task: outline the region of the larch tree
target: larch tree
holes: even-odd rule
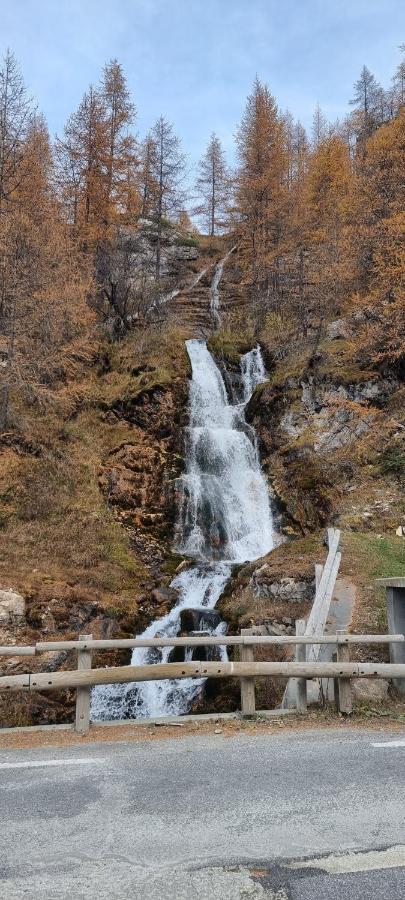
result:
[[[139,211],[139,201],[135,191],[137,162],[137,149],[135,137],[129,130],[135,121],[136,115],[135,107],[131,99],[122,68],[116,58],[104,67],[100,93],[104,106],[108,136],[108,145],[105,163],[105,183],[107,223],[109,224],[117,218],[123,218]],[[130,209],[133,202],[135,209]],[[131,190],[127,191],[130,184]]]
[[[157,193],[157,147],[153,136],[149,133],[141,144],[139,175],[139,187],[141,207],[141,216],[147,218],[152,214],[155,204]]]
[[[355,109],[354,121],[357,133],[357,139],[364,149],[364,143],[371,134],[378,123],[378,106],[381,88],[375,77],[364,64],[359,77],[354,86],[354,95],[350,102]]]
[[[156,150],[152,160],[151,175],[156,187],[156,192],[153,205],[153,215],[155,219],[157,228],[156,241],[156,256],[155,271],[157,280],[160,280],[161,268],[161,247],[163,219],[178,212],[184,204],[185,193],[183,187],[185,172],[185,158],[181,150],[180,140],[175,134],[172,126],[162,115],[157,121],[152,131],[152,137],[155,144]]]
[[[67,211],[67,218],[73,225],[83,249],[87,250],[95,246],[100,236],[104,234],[108,220],[108,190],[106,190],[106,174],[111,157],[111,129],[104,100],[100,92],[91,87],[84,96],[76,112],[71,115],[65,127],[64,138],[56,140],[56,156],[58,164],[57,178],[61,195]]]
[[[64,384],[76,374],[85,357],[89,358],[89,327],[93,316],[86,302],[91,280],[80,261],[66,224],[61,220],[52,185],[52,155],[47,128],[42,116],[33,117],[24,139],[19,160],[19,176],[13,192],[12,210],[8,216],[7,231],[1,235],[2,273],[6,310],[2,328],[6,351],[0,413],[0,429],[4,430],[22,410],[47,405],[57,384]]]
[[[27,136],[33,119],[34,111],[26,90],[22,76],[14,56],[7,50],[0,71],[0,335],[2,355],[2,381],[0,401],[0,427],[3,431],[7,422],[11,374],[14,367],[14,356],[19,280],[19,255],[16,243],[19,230],[19,205],[16,199],[16,193],[27,174],[27,168],[23,165]]]
[[[289,146],[289,168],[290,176],[288,206],[288,213],[286,225],[286,243],[288,244],[290,255],[292,255],[293,283],[296,287],[290,300],[290,305],[295,307],[294,311],[303,322],[305,320],[306,308],[306,284],[307,280],[306,263],[308,252],[308,237],[307,230],[308,212],[305,199],[305,186],[309,163],[310,149],[308,137],[305,129],[299,121],[292,125]]]
[[[274,306],[278,308],[280,300],[279,265],[286,204],[287,179],[286,175],[287,165],[285,123],[279,115],[275,101],[266,86],[256,79],[237,132],[237,148],[239,160],[236,189],[236,208],[239,224],[242,257],[251,275],[253,283],[260,294],[268,298],[272,296]]]
[[[4,207],[4,203],[11,201],[13,192],[16,188],[22,175],[20,164],[23,156],[24,141],[33,116],[33,104],[27,93],[23,79],[16,60],[12,53],[8,50],[5,55],[0,70],[0,214]]]
[[[326,313],[338,314],[340,304],[352,276],[351,260],[348,251],[348,228],[350,216],[350,197],[352,173],[349,149],[345,142],[337,135],[332,135],[322,141],[310,158],[305,183],[304,201],[307,215],[306,227],[310,259],[312,288],[309,302],[312,310],[318,310],[321,317]]]
[[[405,364],[405,286],[404,282],[405,260],[405,185],[403,175],[405,152],[405,110],[401,109],[394,120],[381,128],[368,139],[365,155],[360,164],[356,181],[355,210],[355,221],[353,228],[352,253],[357,262],[360,290],[353,299],[353,305],[371,309],[373,313],[364,315],[356,336],[355,347],[356,352],[366,363],[369,359],[383,368],[388,367],[403,375]]]
[[[198,174],[195,185],[196,193],[201,200],[195,209],[195,213],[200,216],[209,235],[214,236],[218,231],[223,229],[230,195],[230,180],[224,152],[220,140],[216,134],[212,133],[207,149],[199,163]]]

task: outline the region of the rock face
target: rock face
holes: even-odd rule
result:
[[[25,615],[25,601],[24,597],[11,589],[5,590],[0,590],[0,625],[19,625],[24,621]]]
[[[313,584],[305,581],[300,581],[290,577],[284,577],[276,582],[268,565],[264,564],[259,568],[254,571],[251,582],[254,595],[259,598],[268,598],[282,603],[286,602],[291,603],[300,603],[311,600],[313,596]]]
[[[394,373],[367,372],[356,367],[350,359],[347,340],[342,338],[354,325],[348,320],[337,320],[328,326],[327,340],[320,343],[321,350],[307,339],[307,351],[304,342],[296,348],[297,359],[293,348],[279,348],[280,360],[275,349],[268,365],[272,367],[269,382],[256,390],[247,408],[247,418],[253,424],[260,439],[264,463],[268,469],[275,493],[291,524],[297,525],[304,534],[331,523],[338,514],[347,490],[356,478],[355,461],[357,455],[360,478],[364,477],[364,452],[361,448],[366,441],[371,446],[384,431],[381,427],[381,411],[392,408],[393,399],[400,390],[399,377]],[[388,433],[395,427],[390,419],[387,423]],[[289,359],[287,364],[282,357],[282,352]]]

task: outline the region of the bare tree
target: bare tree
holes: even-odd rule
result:
[[[156,175],[157,171],[157,151],[156,142],[150,133],[143,142],[141,147],[139,177],[139,187],[141,198],[141,213],[142,217],[146,217],[150,216],[155,204],[157,189]]]
[[[154,214],[156,218],[157,229],[156,252],[156,278],[160,280],[161,262],[161,244],[163,219],[178,211],[184,203],[185,193],[182,187],[185,175],[185,158],[180,148],[180,141],[173,131],[173,127],[162,115],[157,121],[152,131],[152,137],[156,146],[156,152],[152,161],[151,174],[156,183],[156,195],[154,207]]]
[[[393,77],[393,89],[395,101],[395,106],[399,111],[405,103],[405,59],[402,59]],[[405,44],[401,44],[399,48],[403,54],[405,51]]]
[[[229,201],[230,193],[230,181],[223,149],[220,141],[216,134],[212,133],[207,149],[199,163],[199,172],[196,182],[196,190],[201,200],[200,204],[196,207],[195,212],[202,217],[210,237],[224,226],[224,219]]]
[[[0,214],[5,201],[9,201],[12,193],[16,188],[22,176],[21,163],[24,152],[24,143],[33,115],[32,100],[28,97],[22,76],[15,58],[11,52],[7,49],[0,72]]]
[[[315,149],[317,148],[323,139],[327,137],[327,120],[318,102],[314,112],[312,124],[312,142]]]
[[[369,69],[364,65],[361,71],[359,79],[354,83],[354,96],[350,102],[355,108],[357,115],[357,131],[358,139],[363,142],[370,136],[378,121],[377,111],[379,100],[381,93],[381,87]]]

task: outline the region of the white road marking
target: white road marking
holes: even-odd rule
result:
[[[332,855],[327,857],[315,859],[309,859],[302,862],[295,862],[286,866],[293,869],[312,868],[316,868],[331,874],[341,874],[379,870],[402,867],[405,865],[405,845],[396,845],[386,850],[378,851],[370,851],[362,853],[350,853],[346,855]]]
[[[405,739],[403,740],[395,740],[387,742],[372,743],[371,746],[377,748],[382,748],[389,747],[387,748],[393,747],[391,748],[405,747]]]
[[[70,758],[66,759],[57,759],[33,761],[0,763],[0,770],[5,769],[29,768],[46,767],[51,767],[75,765],[89,765],[98,764],[104,762],[104,758]]]

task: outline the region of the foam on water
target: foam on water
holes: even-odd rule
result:
[[[190,423],[186,431],[186,472],[177,480],[176,491],[178,509],[175,542],[177,552],[195,559],[195,564],[175,577],[170,586],[178,592],[178,602],[168,614],[149,625],[141,637],[171,637],[179,633],[181,610],[186,608],[211,609],[215,606],[231,574],[232,565],[261,557],[273,547],[273,527],[267,487],[260,465],[253,429],[245,423],[244,410],[257,384],[265,381],[265,370],[259,346],[241,357],[242,396],[240,403],[230,404],[222,375],[204,341],[190,340],[186,344],[192,367],[189,400]],[[151,717],[186,713],[200,689],[203,680],[187,680],[148,682],[136,684],[95,687],[92,696],[92,719],[136,717]],[[168,661],[170,648],[135,648],[130,664],[139,665]],[[220,623],[211,633],[223,633],[226,623]],[[221,658],[226,659],[226,652],[223,648]]]

